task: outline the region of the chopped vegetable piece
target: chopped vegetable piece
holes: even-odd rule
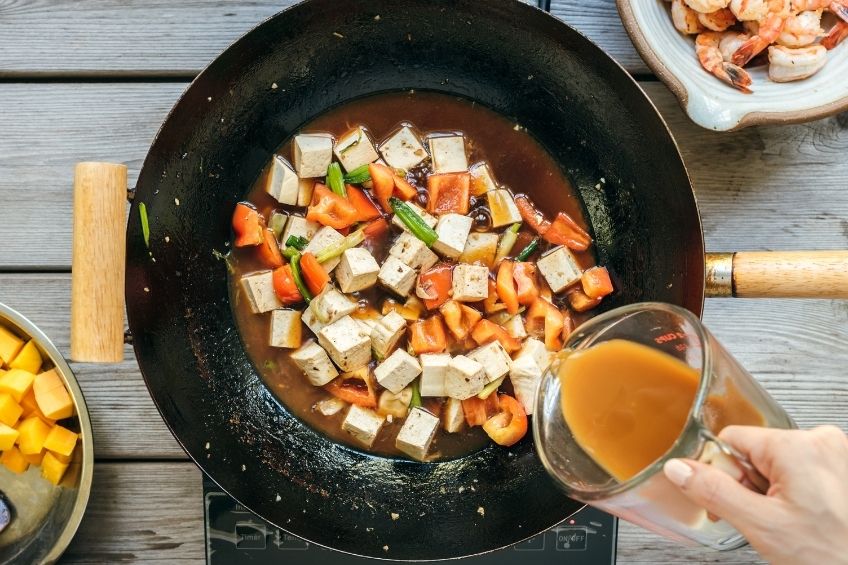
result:
[[[462,400],[462,407],[466,422],[470,427],[481,426],[491,417],[495,415],[499,412],[499,400],[498,395],[491,395],[484,399],[477,396]]]
[[[562,344],[561,340],[564,323],[564,318],[562,313],[550,302],[543,298],[539,298],[532,303],[527,311],[525,324],[525,328],[528,333],[535,337],[544,337],[545,344],[548,350],[555,351],[561,349]]]
[[[506,309],[505,304],[499,300],[495,281],[489,278],[488,283],[488,293],[487,298],[483,300],[484,310],[487,314],[492,314]]]
[[[591,242],[591,238],[588,233],[584,230],[565,212],[559,212],[559,213],[550,227],[542,236],[545,240],[555,245],[563,245],[577,251],[582,251],[586,250]]]
[[[378,414],[385,416],[390,415],[394,418],[405,418],[410,410],[413,397],[413,391],[411,386],[403,389],[396,394],[386,389],[380,394],[377,407]]]
[[[366,225],[363,229],[364,234],[366,238],[373,239],[380,238],[389,231],[389,223],[383,218],[379,218],[372,221]]]
[[[306,285],[313,296],[320,294],[330,280],[329,276],[313,254],[308,252],[301,255],[300,262],[300,266]]]
[[[484,430],[490,438],[498,444],[504,446],[512,446],[527,434],[528,422],[526,413],[521,403],[509,395],[501,394],[499,400],[500,412],[487,420],[483,425]]]
[[[499,243],[495,259],[495,264],[498,263],[509,255],[517,240],[517,235],[521,227],[521,223],[515,223],[503,233]]]
[[[435,243],[438,238],[436,231],[427,224],[412,208],[402,201],[392,196],[389,200],[389,204],[392,210],[409,229],[411,233],[430,247]]]
[[[150,232],[148,215],[147,213],[146,204],[143,202],[139,202],[139,212],[142,229],[143,238],[145,243],[145,246],[149,249]]]
[[[563,325],[561,338],[564,344],[568,340],[575,327],[571,312],[566,308],[562,308],[561,311],[563,318]]]
[[[271,229],[265,229],[263,234],[264,238],[263,243],[259,245],[257,249],[258,255],[263,265],[269,268],[274,269],[283,265],[283,258],[276,237]]]
[[[300,254],[297,254],[292,257],[290,262],[292,277],[299,292],[303,299],[307,304],[311,301],[312,297],[303,279],[300,267],[300,262],[301,258]]]
[[[352,186],[347,186],[347,198],[357,211],[357,217],[355,221],[364,222],[380,218],[381,213],[375,204],[371,201],[363,190]]]
[[[393,311],[408,321],[417,321],[420,317],[423,310],[423,304],[415,297],[410,295],[405,304],[400,304],[390,297],[383,302],[381,313],[385,315]]]
[[[331,162],[327,170],[326,180],[329,188],[332,192],[342,197],[346,197],[347,195],[343,178],[343,174],[339,163]]]
[[[482,391],[478,394],[478,398],[485,400],[490,397],[492,393],[496,392],[505,379],[507,375],[504,375],[499,378],[486,385]]]
[[[501,263],[497,274],[496,287],[498,296],[505,306],[508,313],[514,315],[518,313],[519,305],[515,287],[515,282],[513,279],[515,262],[506,260]]]
[[[277,297],[282,303],[288,305],[295,304],[304,300],[298,289],[293,276],[291,265],[284,265],[274,270],[273,275],[273,284],[275,293]]]
[[[265,223],[263,217],[252,204],[245,202],[241,202],[236,205],[232,220],[232,226],[235,234],[234,245],[236,247],[255,246],[261,244],[264,240]]]
[[[309,244],[309,240],[302,236],[292,235],[286,240],[285,244],[287,247],[291,247],[297,250],[301,251]]]
[[[547,220],[542,212],[537,209],[527,195],[515,195],[515,203],[524,221],[535,231],[540,235],[544,236],[545,232],[551,227],[551,223]]]
[[[348,249],[355,247],[364,241],[365,235],[362,228],[353,232],[346,236],[340,241],[325,248],[317,256],[318,263],[323,263],[340,256]]]
[[[475,309],[471,307],[453,300],[449,300],[440,307],[440,311],[449,330],[457,340],[463,340],[467,338],[473,328],[482,318],[482,314]]]
[[[507,352],[512,353],[518,350],[521,346],[521,342],[507,333],[505,329],[486,319],[482,319],[476,324],[471,333],[471,337],[479,346],[497,340],[504,348]]]
[[[440,263],[419,275],[416,290],[416,294],[423,299],[425,307],[431,310],[437,308],[449,299],[452,288],[452,265],[445,263]]]
[[[279,240],[281,237],[286,225],[288,221],[288,215],[283,213],[278,212],[274,212],[271,216],[267,226],[274,232],[275,237]],[[290,245],[287,242],[286,245]]]
[[[372,179],[369,170],[370,165],[366,164],[358,167],[344,175],[343,179],[345,184],[361,184]]]
[[[396,175],[394,180],[395,182],[394,190],[393,194],[400,199],[406,201],[410,200],[417,195],[417,190],[411,184],[401,177]]]
[[[592,309],[600,304],[602,300],[601,298],[592,298],[587,295],[579,288],[576,288],[569,291],[567,295],[570,307],[577,312],[584,312]]]
[[[412,397],[409,406],[413,408],[422,406],[422,398],[420,392],[419,378],[411,383]]]
[[[516,260],[520,262],[526,261],[533,253],[535,253],[539,246],[539,238],[537,237],[532,240],[516,257]]]
[[[539,296],[539,290],[536,277],[536,268],[534,263],[524,262],[519,262],[514,265],[513,277],[516,287],[517,300],[519,304],[526,305],[532,304]]]
[[[428,177],[428,187],[429,197],[427,211],[439,215],[450,213],[465,215],[469,212],[470,186],[470,176],[468,172],[459,173],[433,174]]]
[[[349,403],[368,408],[375,408],[377,405],[377,398],[375,385],[367,367],[359,370],[342,374],[329,383],[324,386],[325,390],[337,398]]]
[[[338,229],[347,228],[355,222],[358,214],[356,208],[347,199],[332,192],[324,185],[316,184],[314,189],[311,203],[307,210],[306,219],[320,224]]]
[[[410,344],[415,354],[419,355],[423,353],[439,353],[445,350],[447,343],[446,335],[440,315],[435,315],[422,321],[416,321],[410,325]]]
[[[388,200],[392,195],[395,185],[395,175],[389,167],[375,163],[371,163],[368,167],[373,186],[372,190],[375,198],[385,212],[392,210]]]
[[[595,266],[584,271],[581,278],[583,291],[589,298],[598,299],[608,295],[613,292],[613,287],[608,270],[604,267]]]

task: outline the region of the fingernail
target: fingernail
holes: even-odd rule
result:
[[[679,459],[671,459],[665,463],[663,469],[666,476],[671,482],[680,487],[684,487],[689,479],[692,475],[693,471],[691,467]]]

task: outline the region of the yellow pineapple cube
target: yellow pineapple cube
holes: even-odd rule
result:
[[[8,450],[14,446],[18,438],[19,434],[18,430],[0,422],[0,451]]]
[[[14,426],[23,413],[23,409],[21,405],[19,405],[9,393],[0,393],[0,423],[10,426]]]
[[[45,441],[50,431],[50,426],[36,416],[30,416],[19,424],[18,429],[20,434],[18,440],[18,446],[22,454],[27,455],[32,455],[38,453],[43,449]]]
[[[43,449],[41,451],[35,454],[27,455],[23,455],[24,459],[32,466],[37,466],[41,465],[44,455],[48,452]]]
[[[15,473],[22,473],[26,471],[29,466],[29,464],[21,453],[18,448],[14,446],[7,450],[4,450],[0,456],[0,463],[6,467],[11,471]]]
[[[48,418],[54,420],[58,420],[70,417],[74,414],[74,407],[73,402],[61,378],[55,369],[52,369],[36,376],[32,386],[35,399],[41,412]]]
[[[24,341],[2,326],[0,326],[0,364],[7,364],[12,361],[24,345]]]
[[[67,456],[71,455],[78,439],[78,434],[57,424],[51,428],[44,442],[44,448],[52,452]]]
[[[29,340],[23,347],[15,358],[6,364],[12,369],[21,369],[34,374],[38,373],[43,361],[40,353],[36,345],[34,340]]]
[[[55,485],[59,485],[69,465],[70,464],[61,461],[55,457],[53,453],[47,452],[44,456],[41,466],[42,476],[53,484]]]
[[[0,377],[0,393],[4,392],[10,394],[16,402],[20,403],[26,394],[31,390],[35,375],[29,372],[19,369],[11,369]]]

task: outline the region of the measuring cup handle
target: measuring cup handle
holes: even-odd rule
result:
[[[770,486],[769,482],[743,454],[726,442],[722,440],[709,430],[701,429],[701,435],[707,441],[698,460],[703,463],[711,465],[739,479],[746,479],[752,489],[761,494],[765,494]]]

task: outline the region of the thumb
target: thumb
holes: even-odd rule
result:
[[[666,477],[674,484],[691,500],[709,512],[724,519],[743,533],[748,525],[753,525],[762,516],[767,515],[764,511],[768,502],[768,498],[745,487],[727,473],[716,468],[696,461],[679,459],[671,459],[664,464],[663,470]]]

